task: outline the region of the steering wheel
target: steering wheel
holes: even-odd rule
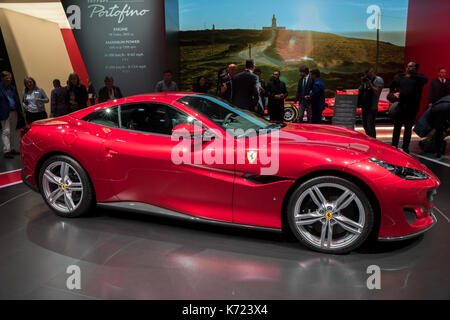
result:
[[[233,113],[229,113],[224,119],[223,121],[223,125],[226,126],[232,122],[232,118],[234,115]]]

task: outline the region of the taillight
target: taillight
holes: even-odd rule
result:
[[[20,138],[22,138],[30,129],[30,127],[26,126],[28,127],[25,127],[21,129],[20,130]]]

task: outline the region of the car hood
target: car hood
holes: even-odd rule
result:
[[[368,158],[375,158],[395,165],[413,168],[421,170],[427,169],[420,162],[403,152],[387,144],[367,136],[354,130],[349,129],[336,126],[326,125],[296,124],[289,124],[280,131],[280,145],[289,144],[315,145],[339,149],[344,149],[358,153]]]

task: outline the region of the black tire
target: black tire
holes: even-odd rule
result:
[[[367,196],[359,187],[352,182],[342,178],[333,176],[323,176],[314,178],[301,184],[294,192],[289,201],[286,214],[288,223],[291,230],[295,236],[302,244],[311,249],[320,252],[334,254],[344,254],[353,251],[362,245],[368,238],[373,228],[374,222],[374,212]],[[315,212],[309,212],[305,209],[312,210],[307,206],[319,208],[313,198],[310,194],[311,188],[319,186],[320,192],[326,200],[327,206],[322,208],[327,212],[319,212],[318,208]],[[341,210],[334,211],[339,205],[336,198],[340,198],[338,190],[339,188],[342,192],[341,196],[348,191],[348,197],[353,197],[359,200],[353,200],[345,207]],[[325,239],[330,233],[326,227],[322,226],[327,223],[333,226],[329,230],[331,230],[331,242],[324,245],[316,234],[318,229],[321,235],[325,230]],[[357,214],[359,218],[358,226],[363,226],[360,228],[354,227],[349,223],[349,212],[351,217]],[[313,217],[298,218],[302,215],[297,216],[298,222],[296,220],[296,207],[297,205],[300,213],[303,208],[303,214],[314,215]],[[343,229],[342,225],[353,228],[354,233]],[[334,187],[330,186],[336,186],[336,196],[334,196],[332,191]],[[336,231],[335,247],[333,247],[334,233]],[[345,243],[346,237],[353,240]],[[311,224],[308,224],[316,219],[321,219]],[[342,241],[342,247],[339,247],[339,241]],[[315,194],[316,201],[320,198]],[[342,240],[337,237],[342,234]],[[351,222],[358,223],[350,218]],[[328,194],[322,194],[325,190]],[[346,218],[345,222],[340,220]],[[333,207],[330,206],[334,202]]]
[[[46,160],[41,167],[39,173],[39,190],[44,200],[50,208],[54,211],[56,215],[66,218],[76,218],[88,214],[93,206],[95,201],[95,195],[93,186],[85,169],[75,160],[69,156],[61,155],[57,155]],[[68,207],[67,212],[61,208],[64,206],[60,198],[63,197],[66,204],[67,204],[65,195],[61,195],[53,205],[50,201],[49,192],[59,192],[70,191],[70,187],[69,183],[63,190],[62,184],[65,186],[64,182],[59,186],[52,182],[47,182],[50,180],[46,177],[44,180],[44,175],[49,168],[56,166],[53,171],[57,172],[58,165],[63,163],[66,164],[70,168],[67,175],[73,178],[76,183],[80,182],[82,185],[77,188],[83,191],[76,191],[70,192],[70,198],[73,205],[76,201],[76,205],[71,208]],[[63,166],[59,166],[60,169]]]
[[[299,112],[297,108],[293,106],[289,105],[286,105],[284,109],[284,122],[296,122],[299,117]]]

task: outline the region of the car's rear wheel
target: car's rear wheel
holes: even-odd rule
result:
[[[316,251],[335,254],[347,253],[356,249],[366,241],[372,229],[374,222],[374,214],[371,204],[364,192],[355,184],[342,178],[330,176],[314,178],[300,185],[291,197],[288,205],[287,218],[290,227],[297,239],[306,246]]]
[[[76,161],[69,156],[54,156],[45,161],[40,170],[39,177],[41,194],[48,205],[56,214],[63,217],[72,218],[79,217],[88,213],[94,202],[94,192],[88,176],[83,167]]]

